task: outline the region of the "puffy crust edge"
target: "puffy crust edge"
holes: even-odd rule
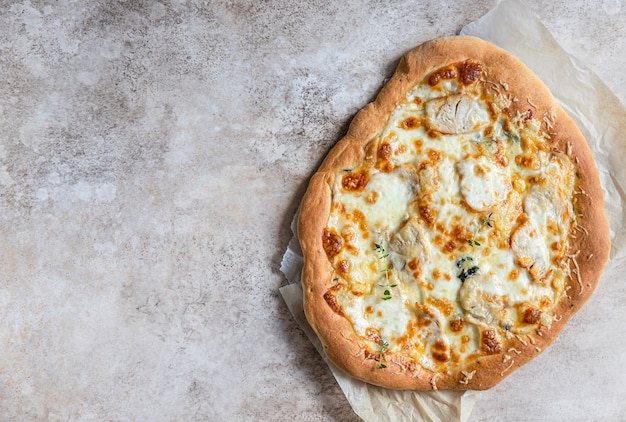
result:
[[[311,180],[302,202],[298,223],[298,234],[305,260],[302,277],[305,313],[310,324],[321,340],[328,358],[339,367],[354,377],[372,384],[394,389],[428,390],[433,389],[481,390],[493,387],[520,366],[534,358],[554,340],[565,324],[585,303],[595,288],[609,256],[610,244],[608,223],[605,217],[602,188],[593,157],[584,137],[575,124],[553,97],[546,86],[518,59],[499,47],[478,38],[455,36],[428,41],[405,54],[401,59],[392,77],[381,90],[375,101],[367,105],[356,114],[346,134],[330,151]],[[551,327],[529,336],[515,336],[505,341],[502,353],[486,356],[451,373],[433,373],[418,366],[415,372],[403,371],[401,365],[390,364],[386,369],[377,369],[374,359],[366,359],[364,351],[348,320],[332,311],[322,296],[332,285],[334,271],[327,258],[323,247],[321,234],[329,217],[331,201],[331,188],[337,170],[354,167],[366,159],[367,144],[380,133],[393,109],[403,101],[407,92],[435,68],[468,59],[478,60],[484,64],[483,77],[494,83],[506,81],[509,93],[518,100],[510,106],[513,113],[531,110],[535,116],[548,113],[553,116],[550,140],[558,150],[571,151],[578,174],[576,212],[580,214],[576,222],[584,228],[570,244],[569,255],[577,253],[582,289],[575,272],[568,282],[568,294],[558,304],[555,314],[561,318],[554,321]],[[465,384],[466,374],[474,372],[473,376]],[[572,260],[569,268],[578,271]]]

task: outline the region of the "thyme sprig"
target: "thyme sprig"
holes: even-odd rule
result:
[[[375,250],[380,254],[379,259],[385,260],[386,263],[387,261],[387,257],[388,259],[389,255],[386,251],[383,245],[376,243],[375,244]],[[387,271],[391,268],[387,265],[385,269],[382,271]]]
[[[391,293],[389,289],[397,286],[397,284],[389,285],[389,271],[392,269],[388,260],[389,254],[381,244],[375,243],[375,249],[379,254],[379,260],[383,260],[383,269],[380,271],[385,273],[386,283],[385,285],[378,285],[385,288],[382,299],[384,300],[388,300],[392,298]]]
[[[389,347],[389,343],[387,341],[381,340],[380,343],[379,358],[375,358],[375,361],[379,362],[379,365],[376,367],[379,369],[383,369],[387,367],[382,361],[383,359],[384,354],[388,348]]]
[[[493,213],[489,213],[487,217],[486,217],[478,224],[473,233],[472,238],[470,238],[466,239],[469,245],[473,247],[475,246],[480,248],[481,244],[481,243],[474,239],[476,238],[478,233],[483,227],[487,226],[491,228],[493,228],[493,221],[491,218]]]

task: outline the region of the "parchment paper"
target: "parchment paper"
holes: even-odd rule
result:
[[[619,162],[626,153],[626,109],[599,78],[584,66],[581,62],[564,51],[536,16],[520,2],[513,0],[505,0],[483,17],[463,28],[460,34],[476,36],[494,43],[516,55],[546,83],[555,97],[575,121],[587,139],[597,164],[603,187],[606,211],[611,230],[612,242],[611,258],[605,271],[603,280],[624,264],[626,237],[625,217],[626,189],[626,166],[620,166]],[[352,379],[327,360],[322,351],[320,342],[308,324],[303,312],[300,272],[303,264],[302,254],[295,233],[295,218],[292,227],[294,237],[284,255],[281,269],[290,283],[279,289],[291,312],[308,337],[325,359],[356,414],[368,422],[399,421],[467,421],[474,405],[482,394],[474,391],[461,392],[449,391],[416,392],[387,390]]]
[[[606,212],[612,233],[612,246],[611,257],[613,261],[625,258],[626,232],[626,210],[625,206],[626,192],[626,167],[622,163],[626,147],[626,110],[617,98],[605,84],[578,59],[566,53],[534,14],[519,1],[508,0],[501,3],[480,19],[465,26],[459,34],[476,36],[491,42],[513,53],[541,78],[564,109],[574,120],[585,137],[591,149],[599,171],[604,192]]]

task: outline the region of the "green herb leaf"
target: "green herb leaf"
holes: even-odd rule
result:
[[[386,365],[382,363],[383,357],[383,356],[385,352],[389,346],[389,343],[383,340],[381,340],[380,345],[379,358],[375,359],[380,364],[376,367],[379,369],[383,369],[387,367]]]
[[[482,244],[477,241],[472,239],[467,239],[469,245],[473,247],[475,246],[479,247]]]
[[[379,260],[384,260],[384,268],[379,272],[385,273],[386,281],[385,285],[380,285],[378,286],[388,288],[391,287],[395,287],[398,285],[389,286],[389,273],[392,269],[392,267],[388,260],[389,255],[386,251],[383,245],[376,243],[373,245],[375,246],[374,250],[378,252],[380,256],[379,255]],[[391,299],[391,292],[387,288],[384,292],[383,300],[387,300]]]
[[[476,238],[478,233],[484,226],[489,226],[487,227],[493,228],[493,224],[492,226],[493,221],[491,218],[493,214],[494,213],[489,213],[487,217],[486,217],[478,224],[473,233],[473,235],[471,239],[470,238],[466,239],[469,245],[473,247],[475,246],[480,248],[481,244],[481,243],[474,239]]]

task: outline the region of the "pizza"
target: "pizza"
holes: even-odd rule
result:
[[[302,280],[306,318],[321,340],[328,359],[353,377],[386,388],[419,390],[442,389],[488,389],[543,351],[590,296],[608,259],[610,242],[600,179],[585,138],[539,79],[514,56],[484,40],[460,36],[431,40],[406,53],[376,99],[357,113],[346,134],[331,150],[310,180],[298,216],[298,235],[304,258]]]

